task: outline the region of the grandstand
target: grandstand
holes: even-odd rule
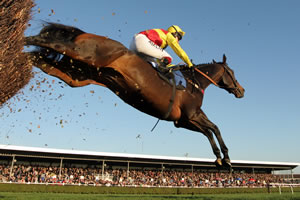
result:
[[[213,159],[199,158],[162,156],[152,155],[133,154],[123,153],[113,153],[89,151],[71,150],[61,149],[43,148],[19,146],[7,145],[0,145],[0,164],[10,164],[12,168],[16,163],[23,164],[32,164],[46,166],[68,167],[75,166],[90,166],[100,168],[104,171],[104,169],[145,169],[168,170],[172,170],[208,172],[219,172],[227,169],[217,169]],[[292,178],[293,176],[293,169],[300,165],[300,163],[280,162],[250,161],[236,160],[232,160],[232,167],[233,171],[241,173],[258,173],[271,174],[276,171],[286,170],[290,170]]]
[[[300,165],[299,163],[279,162],[245,161],[232,160],[232,170],[221,168],[216,168],[214,159],[163,156],[120,153],[114,153],[87,151],[59,149],[4,145],[0,145],[0,183],[16,183],[47,184],[79,185],[110,186],[174,187],[261,187],[265,187],[269,184],[275,185],[292,184],[299,187],[300,180],[295,174],[295,178],[292,171],[295,167]],[[281,177],[272,172],[281,170],[292,172],[289,175]]]

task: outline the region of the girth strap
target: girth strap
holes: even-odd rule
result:
[[[176,85],[175,78],[173,72],[172,73],[171,77],[172,83],[172,94],[169,105],[168,104],[168,109],[164,116],[163,115],[163,119],[167,119],[169,116],[172,110],[172,108],[173,106],[176,93]]]
[[[176,85],[175,78],[173,72],[171,72],[172,74],[171,78],[172,82],[172,94],[169,105],[168,106],[168,110],[165,114],[162,119],[167,119],[169,116],[172,110],[172,106],[173,106],[176,93]],[[160,120],[159,118],[156,123],[152,129],[151,128],[151,133],[154,130]],[[157,73],[162,77],[163,77],[159,72]]]

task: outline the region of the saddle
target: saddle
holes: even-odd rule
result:
[[[175,86],[177,90],[182,90],[186,89],[186,81],[184,77],[180,71],[180,68],[181,70],[183,66],[179,65],[176,65],[171,67],[167,67],[162,64],[160,64],[154,63],[156,64],[150,63],[157,72],[159,77],[166,82],[172,86]]]

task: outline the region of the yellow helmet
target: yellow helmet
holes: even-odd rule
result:
[[[182,37],[186,34],[185,33],[180,27],[176,25],[173,25],[168,28],[168,32],[175,33],[179,33]]]

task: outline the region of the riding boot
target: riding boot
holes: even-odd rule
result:
[[[168,68],[168,64],[167,66],[162,67],[164,71],[162,72],[161,72],[164,76],[170,80],[174,78],[174,74],[171,68]]]
[[[158,60],[159,65],[158,66],[158,70],[163,74],[167,74],[169,71],[168,67],[167,67],[169,63],[169,61],[165,58],[161,59],[163,60]]]

